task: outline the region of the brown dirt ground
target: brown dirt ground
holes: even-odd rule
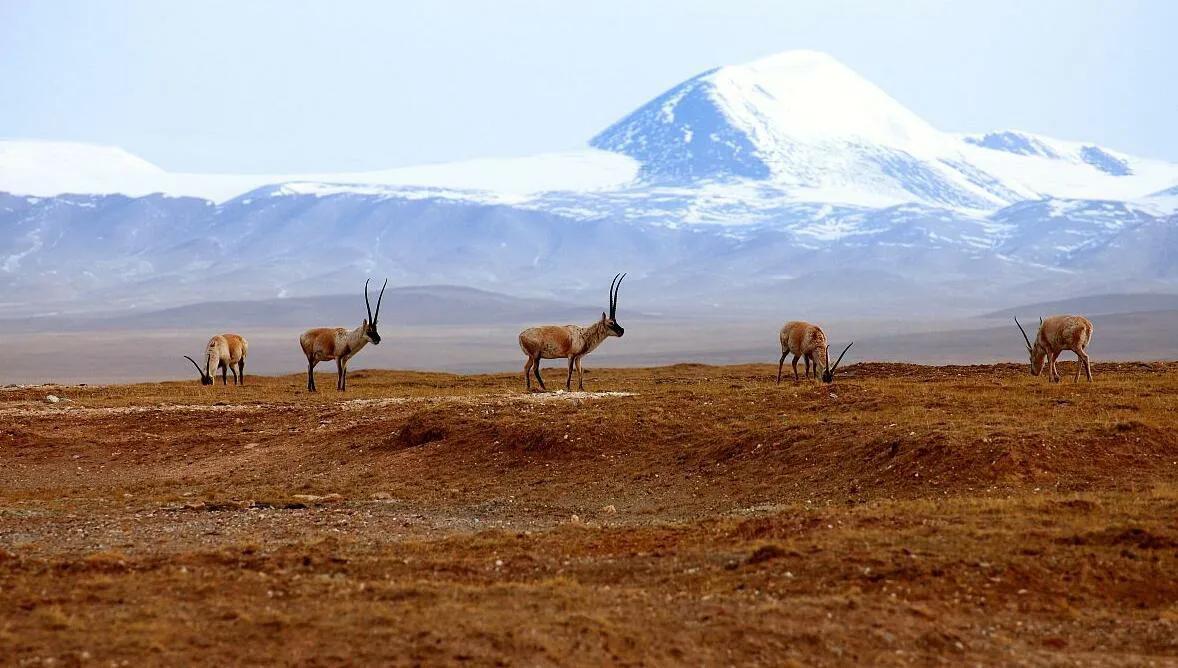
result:
[[[831,388],[811,382],[773,384],[771,366],[701,366],[589,371],[590,394],[524,394],[519,375],[460,376],[401,372],[355,372],[347,393],[304,394],[300,377],[252,378],[246,387],[202,387],[192,382],[96,387],[37,387],[0,389],[0,663],[15,665],[488,664],[519,665],[883,664],[1178,665],[1178,363],[1095,364],[1096,383],[1057,384],[1030,377],[1024,365],[934,367],[858,363]]]

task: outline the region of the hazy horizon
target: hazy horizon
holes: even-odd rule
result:
[[[198,356],[210,334],[223,331],[239,333],[250,341],[249,374],[278,375],[305,373],[305,362],[296,338],[309,325],[355,327],[364,314],[362,301],[358,295],[329,304],[313,299],[202,305],[153,314],[131,314],[105,322],[48,317],[26,325],[6,321],[0,349],[0,383],[101,383],[187,379],[193,369],[180,355]],[[397,296],[384,302],[381,320],[382,344],[365,348],[349,366],[353,370],[393,368],[466,374],[519,371],[524,361],[516,340],[520,329],[543,322],[591,323],[596,311],[590,303],[572,307],[544,300],[502,300],[490,293],[467,299],[460,308],[418,299],[423,308],[407,314]],[[812,310],[783,306],[779,315],[740,313],[730,317],[644,314],[622,301],[618,318],[626,328],[625,338],[608,340],[586,360],[587,370],[692,363],[715,364],[776,363],[779,352],[777,333],[784,320],[814,317]],[[932,364],[1026,362],[1021,337],[1005,310],[973,317],[833,317],[819,319],[835,348],[854,341],[846,366],[867,360]],[[1178,341],[1167,334],[1178,327],[1178,295],[1108,295],[1052,304],[1012,306],[1030,322],[1038,315],[1074,308],[1089,315],[1096,326],[1091,351],[1097,370],[1101,362],[1178,359]],[[544,366],[559,377],[565,360],[550,360]],[[334,367],[329,361],[317,369],[330,374]],[[275,305],[292,303],[301,308],[273,309]]]

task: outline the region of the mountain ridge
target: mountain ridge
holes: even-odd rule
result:
[[[1011,290],[1040,300],[1114,290],[1178,292],[1178,165],[1135,157],[1092,144],[1009,130],[969,135],[939,131],[828,55],[787,51],[749,63],[711,69],[663,92],[596,135],[585,149],[555,154],[347,174],[254,176],[170,174],[119,149],[0,143],[0,194],[24,183],[50,191],[72,184],[98,193],[0,196],[0,306],[26,315],[51,310],[155,307],[169,299],[205,301],[210,290],[245,299],[347,292],[369,275],[389,275],[393,284],[450,283],[532,297],[575,299],[598,292],[602,278],[629,269],[631,297],[649,306],[771,310],[786,292],[818,312],[834,308],[906,313],[943,307],[958,312],[999,304]]]
[[[803,50],[782,52],[742,64],[717,67],[694,76],[664,92],[592,137],[584,149],[516,158],[484,159],[353,173],[251,175],[170,173],[117,147],[46,141],[0,141],[0,191],[38,196],[123,193],[139,197],[156,192],[226,201],[263,186],[290,183],[335,185],[333,190],[426,187],[448,191],[451,197],[521,203],[551,192],[629,191],[651,185],[687,185],[719,180],[768,182],[776,186],[775,196],[795,201],[882,206],[914,201],[964,210],[993,211],[1020,200],[1046,197],[1135,199],[1178,185],[1178,165],[1136,157],[1090,143],[1065,141],[1019,130],[1002,130],[976,135],[941,132],[828,54]]]

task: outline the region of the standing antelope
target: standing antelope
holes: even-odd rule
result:
[[[586,327],[574,325],[551,325],[529,328],[519,334],[520,349],[527,355],[524,371],[527,390],[531,390],[531,376],[533,372],[542,390],[546,390],[540,369],[542,359],[568,358],[568,376],[566,382],[566,390],[571,390],[571,383],[574,366],[578,374],[579,390],[584,391],[581,359],[594,350],[609,336],[623,337],[624,329],[617,323],[616,316],[617,297],[621,282],[626,273],[615,275],[611,285],[609,299],[609,314],[603,312],[600,320]]]
[[[344,328],[313,328],[306,331],[300,336],[300,343],[308,363],[308,374],[307,389],[311,392],[317,392],[313,370],[319,361],[337,360],[337,391],[344,391],[346,387],[347,362],[369,342],[379,346],[381,338],[377,330],[377,323],[384,291],[388,284],[386,279],[379,295],[375,314],[373,313],[368,296],[368,279],[365,284],[365,299],[368,317],[355,329],[350,331]]]
[[[1058,356],[1065,350],[1071,350],[1077,354],[1077,369],[1073,382],[1078,382],[1081,369],[1085,372],[1088,382],[1092,381],[1090,362],[1086,349],[1091,340],[1093,329],[1092,323],[1086,317],[1074,315],[1056,315],[1044,319],[1040,317],[1040,326],[1033,344],[1016,318],[1015,322],[1023,336],[1030,356],[1031,372],[1034,377],[1040,375],[1045,361],[1048,362],[1049,372],[1051,382],[1060,382],[1060,377],[1056,364]]]
[[[244,384],[244,371],[245,361],[248,351],[248,341],[237,334],[227,333],[213,336],[207,343],[203,367],[192,358],[187,355],[183,356],[190,361],[197,369],[201,376],[202,385],[213,385],[215,372],[220,370],[224,386],[227,385],[227,372],[232,370],[236,384]]]
[[[809,379],[811,366],[813,362],[814,378],[818,379],[820,363],[822,370],[821,380],[825,383],[833,382],[834,373],[842,359],[854,342],[848,344],[833,366],[829,362],[829,347],[825,333],[819,326],[803,321],[790,321],[785,324],[780,331],[779,337],[782,351],[776,383],[780,384],[784,362],[788,354],[793,353],[792,365],[795,381],[799,380],[797,365],[800,357],[805,359],[805,375]]]

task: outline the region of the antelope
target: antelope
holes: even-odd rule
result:
[[[625,329],[616,321],[617,292],[626,273],[614,275],[609,294],[609,314],[603,312],[600,320],[588,326],[568,325],[552,325],[533,327],[522,331],[519,336],[519,345],[527,357],[524,369],[526,388],[531,391],[531,376],[533,372],[542,390],[547,390],[539,368],[542,359],[568,358],[568,373],[565,390],[571,390],[571,383],[574,366],[578,375],[579,390],[584,391],[581,359],[594,350],[607,338],[613,336],[622,337]]]
[[[780,331],[779,337],[782,351],[776,383],[780,384],[784,362],[788,354],[793,353],[792,365],[795,381],[799,380],[797,365],[800,356],[805,362],[805,375],[809,379],[811,366],[813,362],[814,378],[818,379],[820,363],[822,368],[821,381],[832,384],[835,370],[853,343],[849,343],[839,356],[833,366],[829,364],[829,347],[825,333],[819,326],[803,321],[790,321],[785,324]]]
[[[215,372],[220,370],[224,386],[227,385],[227,375],[229,371],[233,372],[235,385],[244,385],[244,371],[245,361],[248,351],[248,341],[239,335],[231,333],[227,333],[214,336],[207,342],[203,367],[191,357],[184,355],[197,369],[200,374],[202,385],[213,385]]]
[[[1048,362],[1050,381],[1057,382],[1061,380],[1056,364],[1058,356],[1065,350],[1071,350],[1077,354],[1077,369],[1073,382],[1078,382],[1082,367],[1088,381],[1092,381],[1090,362],[1086,349],[1092,338],[1093,325],[1086,317],[1074,315],[1055,315],[1044,319],[1040,317],[1040,326],[1033,344],[1015,316],[1015,321],[1024,338],[1030,358],[1032,376],[1039,376],[1044,366],[1044,361]]]
[[[337,391],[346,391],[346,377],[348,361],[368,343],[379,346],[381,338],[377,330],[377,323],[384,291],[388,284],[386,279],[379,295],[375,315],[369,301],[368,284],[370,279],[365,281],[365,299],[368,317],[356,328],[350,331],[345,328],[313,328],[306,331],[300,336],[301,348],[307,359],[308,367],[307,389],[311,392],[317,391],[313,369],[320,361],[337,360]]]

